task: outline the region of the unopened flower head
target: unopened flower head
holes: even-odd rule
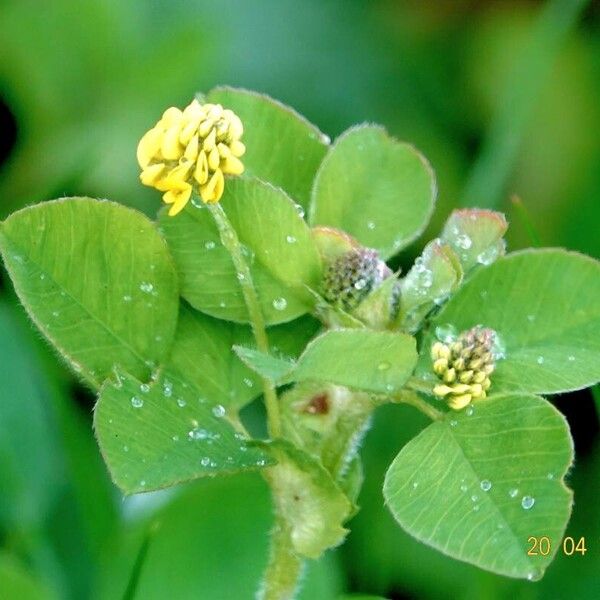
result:
[[[434,343],[431,349],[431,356],[433,363],[433,370],[441,382],[434,387],[433,391],[436,396],[446,399],[450,407],[457,410],[464,408],[473,400],[483,399],[491,385],[490,377],[495,367],[494,349],[497,337],[494,330],[477,326],[462,332],[454,342],[446,343],[439,342]]]
[[[380,285],[385,278],[392,273],[379,257],[377,251],[366,248],[355,248],[338,257],[325,266],[322,285],[323,296],[330,304],[349,311],[356,307],[369,293]]]
[[[225,183],[224,175],[240,175],[245,168],[239,158],[245,153],[245,145],[240,141],[243,131],[242,122],[234,112],[217,104],[200,104],[195,98],[183,111],[174,107],[167,109],[158,123],[143,136],[138,145],[137,158],[142,171],[140,177],[142,183],[164,192],[163,201],[170,205],[169,215],[174,216],[182,210],[190,199],[192,193],[195,188],[205,203],[214,203],[219,201],[223,193]]]

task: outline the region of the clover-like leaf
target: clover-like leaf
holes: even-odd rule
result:
[[[188,385],[160,379],[146,384],[125,373],[116,372],[116,382],[108,380],[103,386],[94,414],[94,425],[101,451],[116,484],[127,494],[158,489],[196,478],[259,468],[272,463],[268,456],[260,449],[248,447],[244,436],[237,432],[229,420],[226,407],[209,402]]]
[[[253,338],[250,327],[213,318],[193,309],[182,302],[178,325],[171,353],[163,371],[164,377],[174,379],[187,383],[206,399],[215,404],[220,404],[232,410],[237,410],[262,393],[260,380],[255,371],[249,369],[232,350],[235,344],[248,345]],[[297,357],[317,330],[319,324],[313,319],[307,316],[288,323],[269,328],[268,335],[273,348],[292,357]]]
[[[242,159],[248,173],[281,187],[306,210],[308,206],[312,184],[318,168],[328,148],[329,139],[307,120],[292,109],[267,96],[246,90],[227,87],[218,87],[209,92],[206,98],[208,102],[219,103],[235,112],[244,123],[244,135],[243,140],[248,150]]]
[[[534,396],[512,395],[483,401],[473,410],[449,415],[429,426],[402,449],[388,470],[384,486],[386,503],[399,524],[414,537],[450,556],[496,573],[512,577],[539,579],[559,547],[571,511],[572,494],[562,481],[573,459],[573,445],[565,419],[545,400]],[[551,553],[529,556],[530,536],[538,537],[547,536],[551,541]]]
[[[460,260],[464,271],[467,272],[477,264],[489,265],[506,252],[503,237],[508,227],[504,214],[494,211],[479,209],[462,209],[453,211],[446,223],[440,238],[449,244],[456,253]]]
[[[255,179],[240,178],[228,181],[223,197],[222,204],[240,240],[252,273],[264,316],[269,325],[289,321],[309,311],[314,301],[305,286],[318,287],[321,270],[320,258],[309,228],[298,213],[292,201],[282,190]],[[212,316],[238,322],[249,322],[248,315],[237,274],[228,251],[220,242],[219,234],[209,210],[191,204],[176,217],[169,217],[164,209],[160,215],[160,224],[172,253],[180,276],[182,296],[195,308]]]
[[[249,366],[270,379],[281,382],[298,381],[316,381],[327,382],[375,393],[389,393],[402,387],[414,369],[417,358],[414,338],[404,334],[363,329],[341,329],[328,331],[314,339],[307,347],[296,362],[267,355],[251,349],[236,347],[236,352]]]
[[[393,139],[379,126],[363,125],[349,130],[338,138],[325,157],[317,175],[313,189],[310,213],[310,223],[314,226],[318,225],[336,227],[355,237],[362,245],[377,249],[384,259],[391,256],[409,244],[424,230],[433,209],[436,191],[433,171],[423,156],[411,146]]]
[[[0,249],[18,295],[33,321],[76,371],[97,388],[108,376],[115,363],[139,378],[148,377],[151,365],[159,364],[168,354],[175,330],[179,303],[176,273],[166,245],[159,235],[154,224],[141,213],[111,202],[79,198],[52,201],[26,208],[10,216],[0,227]]]
[[[493,374],[491,392],[557,393],[586,387],[600,380],[600,305],[597,300],[600,295],[600,263],[586,256],[558,249],[523,251],[506,256],[487,268],[482,268],[456,293],[432,322],[431,333],[425,337],[418,371],[424,375],[431,372],[431,364],[428,353],[433,342],[435,327],[453,327],[458,333],[479,324],[497,331],[505,357],[497,362],[496,370]]]
[[[339,544],[348,532],[342,525],[350,516],[353,508],[351,503],[323,466],[315,459],[285,440],[278,440],[270,442],[252,442],[267,451],[277,461],[277,465],[265,472],[271,484],[278,514],[284,519],[291,531],[290,537],[294,550],[302,556],[316,559],[326,550]]]

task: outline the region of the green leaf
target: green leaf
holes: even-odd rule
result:
[[[389,136],[384,129],[378,126],[363,125],[349,130],[336,140],[323,161],[313,187],[310,216],[310,224],[336,227],[355,237],[363,245],[377,249],[385,259],[406,246],[422,232],[427,224],[434,206],[436,187],[433,171],[423,156],[410,145],[398,142]]]
[[[479,324],[495,329],[505,349],[505,358],[498,361],[496,370],[493,374],[491,392],[557,393],[586,387],[600,380],[600,303],[600,263],[588,257],[558,249],[529,250],[509,255],[475,274],[472,279],[457,292],[434,320],[432,330],[437,326],[451,325],[459,332]],[[424,350],[418,369],[423,374],[432,372],[428,351],[434,341],[433,334],[429,334],[423,345]]]
[[[557,551],[571,511],[572,496],[563,479],[573,459],[573,447],[567,424],[561,414],[541,397],[514,395],[483,401],[472,411],[449,414],[445,420],[433,423],[403,448],[387,471],[384,487],[384,495],[391,512],[402,527],[419,540],[450,556],[496,573],[512,577],[539,579]],[[529,536],[548,536],[553,543],[549,556],[528,556]]]
[[[94,415],[94,425],[102,453],[116,484],[126,493],[142,492],[166,487],[195,478],[229,473],[262,467],[271,462],[263,451],[247,447],[245,437],[235,431],[223,406],[210,403],[185,384],[162,380],[145,385],[130,375],[116,373],[117,383],[109,381],[103,386]]]
[[[402,387],[414,369],[417,358],[414,339],[407,335],[399,333],[370,331],[365,329],[349,329],[345,330],[331,330],[321,335],[311,342],[299,359],[296,368],[289,377],[296,381],[313,380],[327,382],[376,393],[388,393]]]
[[[292,109],[264,95],[245,90],[218,86],[207,94],[207,101],[220,104],[233,110],[240,118],[244,125],[243,141],[247,148],[243,161],[248,173],[282,188],[297,202],[306,209],[309,203],[312,184],[318,168],[327,150],[329,139],[314,126]]]
[[[148,377],[150,365],[160,363],[166,356],[175,331],[178,306],[178,291],[175,271],[166,246],[151,221],[140,213],[114,203],[83,198],[74,198],[53,201],[24,209],[9,217],[0,228],[0,250],[19,297],[33,321],[75,370],[97,388],[116,364],[140,378]]]
[[[250,327],[212,318],[191,308],[182,302],[176,334],[171,353],[164,370],[164,378],[175,378],[192,386],[198,393],[216,404],[218,403],[234,411],[240,408],[262,393],[262,389],[259,377],[242,362],[232,350],[236,344],[252,344],[253,338]],[[304,317],[288,323],[269,328],[268,335],[273,348],[290,356],[298,356],[317,329],[318,323],[310,317]]]
[[[286,377],[294,368],[294,363],[288,359],[279,358],[252,348],[240,346],[234,346],[234,350],[240,359],[250,368],[263,377],[275,382],[284,381]]]
[[[440,238],[449,244],[456,253],[460,260],[464,271],[467,272],[478,264],[489,265],[506,252],[503,237],[508,227],[505,217],[502,213],[488,210],[476,209],[454,210],[446,223]]]
[[[349,518],[353,506],[325,469],[318,461],[285,440],[278,440],[270,442],[253,442],[266,450],[276,459],[278,464],[268,470],[266,474],[270,481],[278,514],[286,521],[291,530],[291,540],[295,551],[302,556],[317,559],[325,550],[340,544],[348,532],[342,525]]]
[[[238,178],[227,180],[222,204],[244,248],[267,324],[274,324],[289,321],[309,311],[314,301],[305,286],[318,287],[321,274],[320,258],[309,228],[300,216],[289,197],[281,190],[255,179]],[[209,210],[190,205],[174,219],[161,210],[160,224],[174,257],[181,281],[182,295],[195,308],[216,317],[238,322],[248,322],[248,316],[237,275],[228,251],[221,244],[217,229]]]

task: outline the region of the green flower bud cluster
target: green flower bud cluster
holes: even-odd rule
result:
[[[433,392],[436,396],[446,399],[450,408],[457,410],[464,408],[473,400],[483,399],[491,385],[490,377],[495,367],[494,347],[496,343],[496,333],[492,329],[476,326],[471,329],[461,333],[455,341],[448,343],[439,342],[434,343],[431,349],[431,356],[433,363],[433,370],[442,382],[434,387]]]
[[[347,311],[353,310],[371,291],[380,286],[384,279],[390,275],[391,271],[379,257],[377,251],[366,248],[355,248],[338,257],[325,266],[322,284],[322,292],[325,299],[332,305]]]

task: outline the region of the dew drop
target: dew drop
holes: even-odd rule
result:
[[[188,437],[192,440],[205,440],[209,438],[209,434],[205,429],[199,428],[197,426],[188,432]]]
[[[521,501],[521,505],[523,509],[528,510],[532,508],[535,503],[535,499],[533,497],[529,496],[524,496]]]
[[[480,498],[475,494],[474,493],[471,497],[471,499],[474,503],[475,502]]]
[[[464,250],[468,250],[472,245],[472,241],[470,237],[468,235],[464,234],[459,234],[456,238],[456,245],[460,248]]]
[[[374,230],[376,227],[375,223],[372,221],[368,221],[367,224],[367,228],[370,230]]]
[[[123,446],[123,451],[125,452],[129,452],[129,447],[126,445]]]
[[[439,340],[445,343],[449,343],[453,342],[456,338],[457,334],[456,330],[454,326],[450,324],[442,325],[435,328],[435,334],[438,339]]]
[[[468,416],[472,416],[474,412],[474,410],[472,406],[468,406],[465,412],[466,415]]]
[[[478,510],[479,512],[479,507],[480,509],[479,505],[474,505],[473,507],[473,511],[477,512]]]
[[[150,387],[148,384],[144,383],[140,385],[140,391],[143,393],[147,393],[150,391]]]
[[[303,207],[299,204],[295,204],[295,208],[299,216],[302,218],[305,216],[305,212]]]
[[[466,492],[467,492],[468,487],[465,483],[461,484],[460,489],[463,493]]]
[[[133,396],[131,399],[131,405],[135,408],[140,408],[143,406],[144,402],[142,399],[136,396]]]
[[[530,322],[534,322],[536,318],[535,315],[531,314],[527,315],[527,320]]]
[[[573,362],[575,361],[575,356],[571,355],[568,356],[568,361]]]
[[[416,489],[418,486],[418,482],[414,481],[412,485],[413,489]]]
[[[140,290],[144,293],[152,293],[154,289],[154,287],[152,283],[146,282],[142,282],[140,285]]]
[[[201,462],[201,465],[205,467],[209,466],[211,461],[209,457],[203,457],[200,462]]]
[[[495,245],[490,246],[490,247],[478,254],[476,258],[477,262],[485,266],[487,266],[491,264],[495,261],[498,256],[499,252],[499,246]]]
[[[184,408],[187,404],[187,402],[182,398],[177,398],[176,403],[177,401],[177,404],[180,408]]]
[[[275,310],[282,311],[286,309],[287,307],[287,301],[286,299],[282,297],[278,297],[273,300],[272,304]]]
[[[205,242],[204,246],[206,250],[210,250],[214,249],[216,245],[214,241],[209,241]]]
[[[547,479],[549,480],[553,480],[554,478],[554,474],[551,472],[550,471],[547,475]]]
[[[286,237],[286,241],[289,245],[290,244],[296,243],[297,240],[296,237],[295,237],[291,235],[287,235]]]
[[[540,365],[544,363],[544,357],[542,356],[538,356],[537,360],[537,364],[541,364]]]
[[[146,485],[146,481],[144,480],[140,480],[140,485],[141,487],[145,487]]]
[[[511,488],[508,493],[511,498],[515,498],[518,494],[518,489],[516,488]]]
[[[487,492],[492,488],[492,484],[491,481],[487,480],[482,480],[480,483],[480,487],[483,491]]]
[[[132,301],[132,297],[129,295],[124,295],[123,298],[124,302],[130,302]]]
[[[168,381],[166,379],[163,383],[163,395],[166,397],[171,397],[173,390],[172,384]]]
[[[248,378],[244,378],[243,381],[243,382],[247,387],[251,388],[255,385],[254,384],[252,380]]]
[[[214,416],[220,418],[226,415],[226,411],[225,407],[219,404],[217,404],[212,408],[212,412]]]
[[[449,423],[451,427],[456,427],[457,425],[458,424],[456,420],[449,420],[451,421]]]
[[[388,370],[391,366],[391,363],[387,362],[389,361],[384,361],[380,363],[379,363],[377,367],[378,370],[380,371],[384,371]]]
[[[172,441],[177,442],[178,442],[180,438],[179,437],[178,435],[175,435],[171,437]]]
[[[237,275],[237,279],[240,281],[244,281],[245,279],[245,274],[241,272],[238,272]]]

